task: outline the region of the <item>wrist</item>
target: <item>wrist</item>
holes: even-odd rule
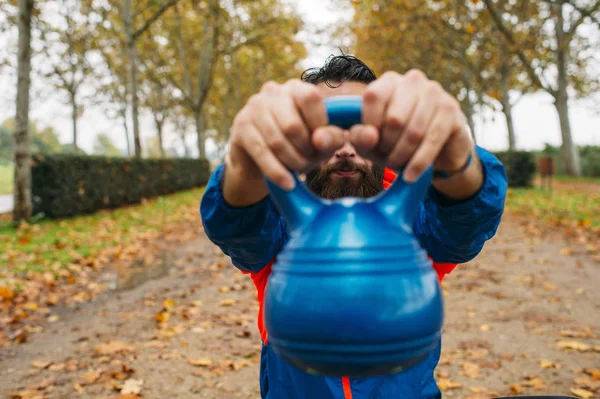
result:
[[[226,203],[233,207],[247,207],[259,202],[268,195],[267,186],[261,173],[254,172],[252,168],[243,166],[233,161],[229,153],[227,154],[224,164],[224,169],[221,184],[223,196]]]
[[[484,179],[483,167],[480,159],[476,152],[473,150],[470,155],[462,166],[457,170],[449,172],[441,172],[450,175],[446,178],[438,178],[433,180],[432,184],[438,192],[452,199],[459,200],[463,200],[471,197],[478,193],[483,185]]]

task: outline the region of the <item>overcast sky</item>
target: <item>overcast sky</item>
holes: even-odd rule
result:
[[[558,146],[561,141],[558,117],[549,94],[539,93],[523,98],[513,110],[513,116],[516,130],[517,146],[523,149],[539,149],[547,142]],[[55,95],[39,101],[33,92],[31,118],[40,121],[42,125],[51,125],[59,131],[63,142],[72,142],[72,133],[70,119],[70,108],[62,103],[62,99]],[[86,150],[91,152],[97,132],[108,132],[119,147],[125,149],[125,142],[120,122],[109,120],[100,109],[89,108],[79,122],[79,136],[80,146]],[[330,26],[348,21],[352,16],[351,10],[335,8],[328,0],[286,0],[295,5],[310,27],[314,28]],[[572,102],[570,114],[574,139],[577,144],[591,144],[600,145],[600,111],[593,115],[588,105]],[[483,123],[481,119],[477,120],[478,144],[491,150],[498,150],[507,148],[506,128],[503,116],[499,113],[494,120]],[[304,33],[299,36],[309,45],[309,58],[302,63],[304,67],[320,66],[329,54],[337,52],[336,47],[339,43],[332,43],[321,36],[316,39],[314,35]],[[0,94],[0,121],[14,115],[14,82],[0,75],[0,85],[3,89]],[[155,135],[150,118],[145,117],[140,120],[142,136],[151,136]],[[190,147],[195,148],[194,135],[190,134]],[[313,45],[314,41],[322,41],[320,45]]]

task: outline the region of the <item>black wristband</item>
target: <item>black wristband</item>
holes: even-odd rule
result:
[[[470,152],[468,157],[465,163],[462,167],[457,170],[451,172],[441,171],[436,171],[434,170],[433,174],[433,178],[436,179],[442,179],[442,180],[451,178],[457,175],[462,173],[470,166],[472,162],[474,157],[472,152]]]

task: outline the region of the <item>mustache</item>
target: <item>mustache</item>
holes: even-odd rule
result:
[[[347,158],[342,159],[342,160],[330,165],[325,166],[322,172],[328,177],[331,173],[338,172],[356,172],[354,171],[360,172],[364,175],[369,171],[368,166],[363,164],[359,164]]]

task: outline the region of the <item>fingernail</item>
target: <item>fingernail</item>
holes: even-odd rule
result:
[[[403,178],[405,182],[410,183],[414,182],[416,179],[418,175],[418,173],[415,169],[411,168],[408,168],[403,174]]]
[[[295,181],[294,179],[290,177],[286,177],[283,183],[284,189],[288,191],[290,191],[294,189],[295,185]]]

